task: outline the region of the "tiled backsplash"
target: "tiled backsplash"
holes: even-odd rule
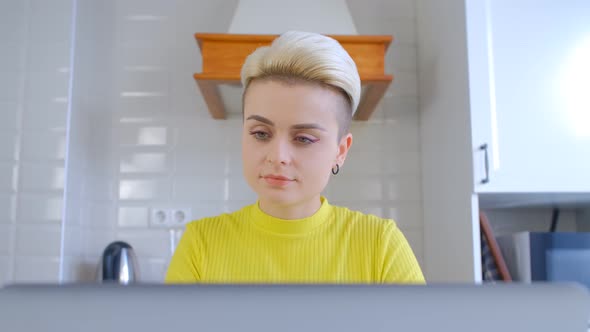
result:
[[[106,245],[115,239],[128,241],[138,252],[142,281],[161,281],[173,248],[181,231],[149,227],[149,209],[154,206],[190,207],[195,219],[237,209],[257,199],[242,178],[240,145],[241,117],[235,114],[225,121],[211,120],[191,74],[200,71],[200,53],[193,37],[194,32],[226,32],[238,1],[165,1],[65,0],[46,13],[61,19],[75,8],[77,12],[73,94],[71,100],[70,126],[66,132],[69,53],[58,46],[70,47],[70,40],[42,34],[53,39],[45,52],[48,57],[33,57],[31,68],[51,66],[51,70],[35,72],[32,77],[25,70],[0,76],[0,91],[7,95],[15,84],[4,80],[11,76],[23,84],[13,92],[18,98],[0,98],[1,115],[0,146],[0,170],[9,170],[0,176],[0,231],[6,230],[11,245],[0,245],[0,276],[1,280],[58,280],[60,254],[62,259],[62,281],[93,279],[99,256]],[[332,179],[325,193],[331,202],[396,220],[408,238],[418,258],[422,259],[422,221],[420,183],[419,135],[414,2],[410,0],[352,1],[348,4],[359,34],[392,34],[396,38],[387,55],[387,72],[395,74],[395,80],[370,122],[353,124],[354,143],[348,159],[340,174]],[[22,16],[29,22],[39,1],[23,1]],[[54,25],[44,18],[47,30],[70,35],[62,23]],[[34,43],[16,39],[12,43],[22,43],[25,55],[30,53]],[[18,204],[18,217],[6,213]],[[17,179],[17,191],[10,188],[13,179]],[[10,55],[10,59],[21,60],[19,53]],[[18,174],[8,175],[13,166]],[[31,33],[31,28],[23,28],[24,33]]]
[[[0,177],[0,283],[15,281],[58,281],[62,243],[64,201],[66,134],[69,94],[71,36],[72,32],[73,0],[44,1],[40,0],[22,1],[1,1],[0,9]]]

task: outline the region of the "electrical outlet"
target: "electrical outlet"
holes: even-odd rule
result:
[[[189,222],[192,221],[192,209],[190,208],[174,208],[176,209],[171,209],[170,212],[171,226],[183,226]]]
[[[150,226],[157,227],[169,227],[170,221],[170,214],[169,209],[163,208],[151,208],[150,213]]]
[[[154,227],[175,228],[182,227],[188,222],[192,221],[192,208],[168,208],[159,207],[155,208],[150,208],[150,226]]]

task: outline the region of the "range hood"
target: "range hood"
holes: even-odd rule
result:
[[[193,75],[202,94],[211,116],[216,119],[224,119],[227,115],[226,105],[241,102],[241,100],[231,100],[221,92],[224,86],[241,87],[240,71],[246,57],[259,47],[269,45],[279,34],[289,30],[311,31],[328,35],[339,41],[355,62],[361,79],[362,91],[361,100],[354,118],[356,120],[368,120],[391,83],[393,76],[385,74],[385,54],[392,40],[392,36],[378,36],[358,35],[345,0],[327,0],[323,1],[307,0],[299,0],[295,2],[286,2],[271,0],[239,0],[228,33],[196,33],[195,38],[202,53],[202,72]]]

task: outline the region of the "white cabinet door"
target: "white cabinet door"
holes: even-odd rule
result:
[[[466,0],[466,20],[467,24],[471,114],[476,192],[590,192],[590,1],[586,0]],[[487,153],[488,172],[484,171]]]

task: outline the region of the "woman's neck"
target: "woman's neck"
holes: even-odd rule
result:
[[[265,213],[276,218],[288,220],[303,219],[311,216],[319,210],[321,206],[321,200],[319,195],[311,199],[291,204],[283,204],[260,198],[259,203],[259,208]]]

